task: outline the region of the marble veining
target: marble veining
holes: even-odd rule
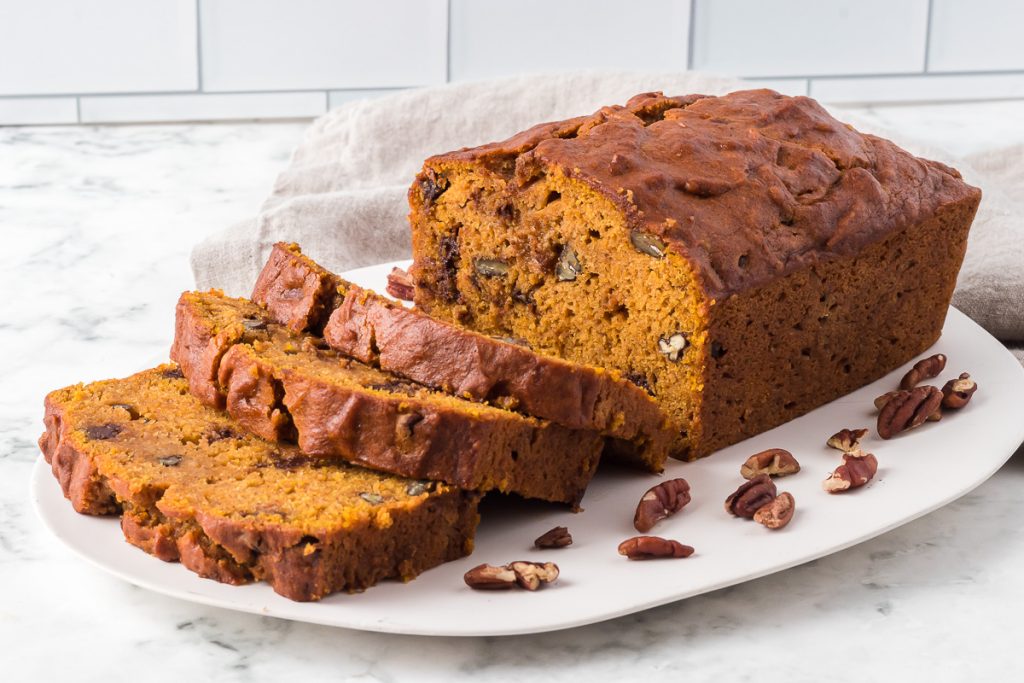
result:
[[[86,680],[182,680],[507,681],[706,680],[815,681],[908,680],[953,681],[1010,678],[1024,670],[1017,655],[1024,584],[1018,579],[1024,562],[1024,453],[1019,453],[987,483],[949,506],[871,541],[779,574],[613,621],[551,634],[505,638],[432,638],[362,633],[237,613],[167,598],[122,582],[74,557],[44,530],[29,506],[28,488],[46,391],[72,382],[129,374],[165,357],[173,330],[173,306],[179,292],[191,286],[187,252],[206,233],[254,213],[305,127],[301,123],[0,129],[0,286],[3,296],[0,336],[0,638],[2,681]],[[858,110],[887,127],[913,127],[914,136],[939,144],[954,138],[959,153],[977,152],[1015,132],[1023,142],[1024,102]],[[543,592],[536,594],[538,611],[545,608]]]

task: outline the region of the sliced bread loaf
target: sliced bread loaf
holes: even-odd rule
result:
[[[279,593],[294,600],[315,600],[335,591],[359,591],[389,577],[408,581],[426,569],[472,552],[478,496],[443,484],[406,479],[362,469],[341,461],[308,458],[294,447],[271,443],[250,435],[221,412],[202,405],[190,392],[177,366],[166,365],[125,378],[72,386],[52,392],[46,398],[45,428],[39,445],[73,507],[82,514],[122,514],[122,527],[127,541],[166,561],[178,561],[201,576],[236,585],[264,579]]]
[[[450,396],[354,360],[326,347],[320,338],[294,332],[270,320],[266,309],[248,300],[232,298],[213,292],[183,294],[177,308],[176,334],[171,356],[180,365],[194,394],[210,405],[224,408],[246,428],[263,437],[286,442],[296,439],[302,451],[310,456],[351,461],[373,469],[411,477],[443,481],[469,490],[514,492],[523,496],[577,504],[597,467],[604,440],[592,431],[573,430],[511,411]]]
[[[665,413],[646,391],[616,372],[592,365],[583,365],[533,351],[524,341],[483,335],[405,307],[385,297],[340,278],[301,253],[297,244],[277,243],[254,288],[252,299],[267,308],[272,319],[294,331],[320,332],[331,347],[362,362],[443,391],[543,418],[572,429],[591,429],[611,438],[613,451],[653,471],[660,471],[676,436]]]

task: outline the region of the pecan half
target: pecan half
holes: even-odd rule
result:
[[[725,500],[725,510],[735,516],[751,519],[759,508],[772,501],[777,496],[777,490],[775,484],[768,475],[762,474],[744,483]]]
[[[770,529],[779,529],[787,525],[793,518],[795,511],[795,499],[789,492],[782,492],[775,499],[758,509],[752,518],[757,522]]]
[[[560,526],[552,529],[543,534],[534,541],[535,547],[542,549],[558,548],[565,547],[572,544],[573,539],[566,526]]]
[[[958,378],[948,381],[941,390],[943,395],[942,403],[942,407],[950,409],[960,409],[968,403],[978,388],[977,383],[970,377],[969,373],[961,373]]]
[[[859,447],[859,441],[868,433],[868,429],[864,428],[858,429],[852,429],[844,428],[837,432],[828,439],[826,443],[827,446],[846,452],[857,450]]]
[[[921,381],[933,378],[939,375],[945,367],[947,358],[942,354],[935,354],[919,361],[905,374],[900,383],[900,389],[907,390],[915,388]]]
[[[481,564],[467,571],[464,576],[465,583],[471,588],[478,590],[501,590],[513,588],[517,585],[515,572],[509,566],[494,566],[487,564]]]
[[[749,480],[763,474],[780,477],[794,474],[800,471],[800,465],[793,455],[788,450],[777,448],[771,448],[752,455],[741,465],[740,473],[743,478]]]
[[[649,489],[642,497],[636,509],[634,519],[634,525],[637,530],[644,533],[653,528],[656,523],[680,511],[691,500],[690,487],[687,480],[680,478],[665,481]]]
[[[837,467],[833,472],[823,483],[823,489],[830,493],[840,493],[855,488],[861,487],[873,478],[877,471],[878,465],[877,460],[873,454],[855,453],[844,453],[843,458],[843,464]]]
[[[631,560],[645,560],[663,558],[683,558],[691,556],[694,552],[694,548],[683,544],[677,541],[654,536],[637,536],[628,539],[619,544],[618,549],[619,554],[625,556]]]
[[[894,396],[900,393],[900,391],[890,391],[874,399],[874,405],[877,410],[881,410],[884,406]]]
[[[518,585],[526,590],[534,591],[544,585],[554,582],[559,576],[559,569],[556,564],[549,562],[541,563],[526,561],[515,561],[506,566],[513,571]]]
[[[397,299],[411,301],[414,299],[415,287],[412,278],[407,271],[395,266],[388,275],[387,278],[386,292]]]
[[[939,419],[933,415],[940,412],[940,407],[944,394],[935,386],[920,386],[911,390],[895,392],[884,404],[879,413],[877,424],[878,435],[884,439],[889,439],[903,431],[917,427],[930,418]]]

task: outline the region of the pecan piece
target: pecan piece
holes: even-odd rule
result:
[[[572,544],[573,539],[567,528],[563,526],[559,526],[554,528],[543,534],[534,541],[534,546],[541,549],[558,548],[565,547]]]
[[[432,170],[428,170],[417,180],[423,195],[424,208],[428,210],[435,200],[448,189],[449,182],[446,178],[437,176]]]
[[[406,487],[406,493],[411,496],[418,496],[423,494],[432,492],[436,490],[437,482],[433,481],[412,481]]]
[[[254,317],[244,317],[242,320],[242,324],[245,329],[249,331],[259,331],[266,330],[268,326],[268,322],[262,318]]]
[[[762,474],[781,477],[800,472],[800,465],[793,455],[788,450],[777,448],[771,448],[752,455],[741,465],[740,473],[743,478],[750,480]]]
[[[667,244],[657,236],[635,230],[630,232],[630,239],[634,248],[640,252],[659,259],[664,258],[666,252]]]
[[[915,388],[921,381],[933,378],[939,375],[946,365],[946,356],[942,354],[935,354],[919,361],[905,374],[900,383],[900,389],[905,390],[909,390]]]
[[[844,453],[843,458],[843,464],[837,467],[833,472],[823,483],[823,489],[829,493],[838,493],[862,486],[872,479],[877,472],[878,464],[874,455],[869,453]]]
[[[948,381],[941,390],[943,395],[942,404],[942,408],[955,409],[959,409],[966,405],[971,399],[978,387],[976,382],[966,372],[960,374],[958,378]]]
[[[878,435],[884,439],[889,439],[903,431],[919,426],[929,419],[937,419],[941,416],[940,407],[943,397],[942,392],[935,386],[920,386],[911,390],[895,392],[884,404],[879,413],[877,425]]]
[[[642,497],[636,509],[634,519],[634,525],[637,530],[644,533],[653,528],[656,523],[680,511],[691,500],[689,483],[684,479],[678,478],[665,481],[649,489]]]
[[[689,345],[689,342],[684,334],[680,332],[676,332],[664,337],[659,337],[657,344],[659,352],[672,362],[678,362]]]
[[[476,272],[485,277],[503,277],[509,273],[509,265],[505,262],[499,259],[479,258],[475,258],[473,264]]]
[[[107,440],[115,438],[123,431],[123,427],[119,424],[115,423],[104,424],[88,426],[84,429],[86,437],[91,440]]]
[[[850,452],[858,449],[860,440],[868,433],[868,429],[864,428],[858,429],[852,429],[844,428],[834,434],[827,440],[826,445],[844,452]]]
[[[517,585],[516,573],[509,566],[495,566],[487,564],[481,564],[471,569],[464,574],[464,581],[471,588],[478,590],[501,590],[513,588]]]
[[[559,576],[559,569],[556,564],[549,562],[540,563],[527,561],[515,561],[506,566],[514,572],[517,584],[522,588],[533,592],[544,585],[554,582]]]
[[[725,500],[725,510],[735,516],[751,519],[759,508],[771,502],[777,496],[777,490],[775,484],[767,474],[761,474],[744,483]]]
[[[562,281],[574,281],[582,272],[582,268],[575,251],[569,244],[565,244],[562,249],[557,260],[555,270],[557,280]]]
[[[773,500],[756,511],[752,519],[770,529],[779,529],[787,525],[791,520],[795,511],[795,500],[789,492],[782,492]]]
[[[619,554],[625,556],[631,560],[644,560],[662,558],[685,558],[691,556],[694,552],[694,548],[683,544],[677,541],[654,536],[637,536],[628,539],[619,544],[618,549]]]
[[[874,405],[877,410],[881,410],[884,406],[894,396],[900,393],[900,391],[890,391],[874,399]]]
[[[394,266],[387,278],[386,292],[397,299],[409,301],[413,301],[415,288],[412,278],[406,270]]]

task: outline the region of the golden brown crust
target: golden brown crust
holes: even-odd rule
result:
[[[454,163],[506,168],[520,188],[528,185],[542,172],[555,167],[587,184],[619,205],[633,229],[657,236],[693,264],[710,299],[722,300],[734,293],[759,287],[791,272],[837,256],[849,256],[895,232],[930,217],[943,206],[980,201],[980,190],[964,183],[956,171],[937,162],[916,158],[887,140],[860,133],[833,118],[811,98],[784,96],[769,90],[750,90],[719,97],[698,96],[668,97],[653,92],[635,96],[624,106],[605,107],[591,116],[536,127],[502,142],[428,158],[419,183]],[[415,184],[410,193],[422,192]]]
[[[294,332],[309,332],[319,334],[331,313],[340,303],[348,283],[326,270],[307,257],[302,256],[298,244],[279,242],[274,244],[267,262],[258,277],[251,298],[254,302],[267,308],[272,318]]]
[[[62,406],[55,395],[46,396],[44,420],[45,430],[39,441],[39,447],[61,487],[65,497],[69,500],[76,511],[83,514],[99,515],[118,514],[121,508],[107,482],[88,457],[84,457],[77,449],[63,441],[61,437],[64,429],[62,418]]]
[[[276,445],[235,433],[231,423],[220,413],[205,407],[188,393],[185,382],[172,366],[164,366],[121,380],[111,380],[55,391],[46,398],[46,431],[39,443],[59,482],[75,509],[86,514],[122,514],[122,531],[129,542],[165,561],[178,561],[201,576],[232,584],[266,580],[280,594],[295,600],[315,600],[335,591],[358,591],[386,578],[410,579],[434,565],[469,554],[477,520],[477,495],[426,482],[415,482],[304,458],[292,447]],[[169,448],[181,454],[157,457]],[[198,427],[206,431],[198,439],[193,435]]]

